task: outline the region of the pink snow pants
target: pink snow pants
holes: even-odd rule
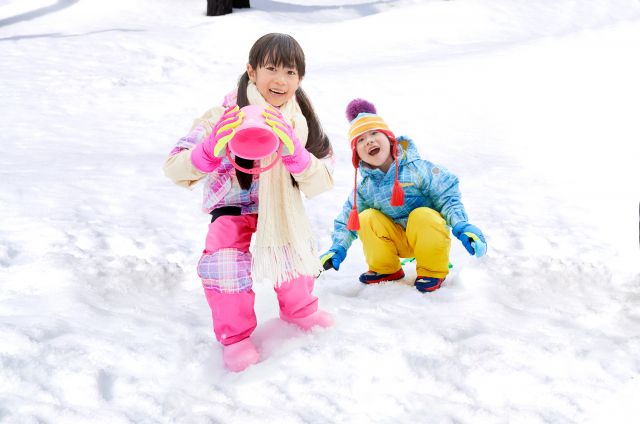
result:
[[[250,336],[257,324],[254,308],[255,294],[252,289],[251,268],[251,255],[249,248],[252,235],[256,230],[257,214],[236,216],[224,215],[219,217],[209,225],[205,249],[198,265],[198,273],[202,280],[206,298],[212,312],[214,334],[217,340],[224,345],[229,345],[240,341]],[[281,316],[296,318],[305,317],[317,311],[317,297],[313,296],[314,276],[299,276],[274,287],[278,299]]]

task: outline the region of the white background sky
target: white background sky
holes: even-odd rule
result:
[[[640,130],[640,2],[633,0],[545,0],[251,1],[253,8],[207,19],[204,0],[0,0],[0,423],[517,423],[632,422],[640,419],[640,261],[638,233]],[[411,287],[416,270],[407,264],[405,281],[365,288],[356,279],[366,268],[359,243],[354,243],[340,272],[325,272],[315,285],[321,306],[336,317],[334,328],[305,333],[277,319],[277,299],[268,284],[255,284],[258,327],[253,336],[263,361],[240,374],[225,371],[195,267],[202,248],[209,218],[200,211],[201,187],[191,191],[173,185],[162,173],[161,165],[174,144],[204,110],[221,102],[244,68],[251,43],[266,32],[289,32],[302,44],[308,60],[304,85],[337,153],[334,190],[306,202],[321,252],[329,246],[332,223],[353,184],[344,107],[355,96],[369,99],[396,133],[412,136],[423,156],[459,175],[463,199],[472,222],[485,231],[490,251],[480,260],[468,256],[456,239],[451,251],[452,272],[440,291],[424,296]]]

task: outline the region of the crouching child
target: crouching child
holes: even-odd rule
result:
[[[401,265],[401,258],[415,258],[417,276],[414,285],[420,292],[430,292],[440,288],[449,271],[450,233],[460,240],[470,255],[481,257],[486,251],[486,241],[480,229],[469,222],[458,187],[458,178],[446,169],[421,158],[412,140],[404,136],[396,137],[385,122],[378,114],[374,105],[362,99],[355,99],[347,106],[347,117],[350,122],[349,139],[352,151],[352,162],[356,172],[354,189],[334,223],[331,248],[320,258],[324,268],[338,270],[352,243],[358,236],[361,240],[368,270],[359,276],[360,283],[369,284],[402,279],[405,275]],[[358,181],[357,172],[362,176]]]

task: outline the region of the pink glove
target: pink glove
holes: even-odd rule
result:
[[[227,143],[235,134],[235,128],[241,124],[243,115],[239,112],[239,108],[237,106],[227,109],[215,125],[210,135],[193,149],[191,155],[191,161],[194,166],[201,171],[207,173],[211,172],[219,166],[225,153],[225,148]]]
[[[284,145],[282,155],[282,160],[283,164],[288,171],[293,174],[297,174],[301,173],[307,169],[311,162],[310,154],[301,144],[294,130],[279,111],[280,110],[270,107],[265,109],[265,121],[271,126],[273,130],[278,136]]]

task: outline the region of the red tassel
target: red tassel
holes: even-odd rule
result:
[[[357,208],[357,173],[358,169],[356,165],[354,176],[353,208],[350,212],[347,224],[347,230],[357,231],[360,229],[360,225],[358,213]],[[355,153],[354,156],[355,158]]]
[[[391,202],[390,201],[391,206],[402,206],[404,203],[404,192],[401,186],[400,185],[398,180],[396,180],[393,187],[392,191]]]
[[[358,231],[360,229],[360,225],[358,213],[356,209],[352,209],[349,215],[347,226],[347,229],[354,231]]]
[[[394,185],[392,191],[391,201],[390,202],[391,206],[402,206],[404,203],[404,192],[399,182],[399,165],[397,155],[397,141],[394,145],[395,162],[396,172],[395,180]]]

